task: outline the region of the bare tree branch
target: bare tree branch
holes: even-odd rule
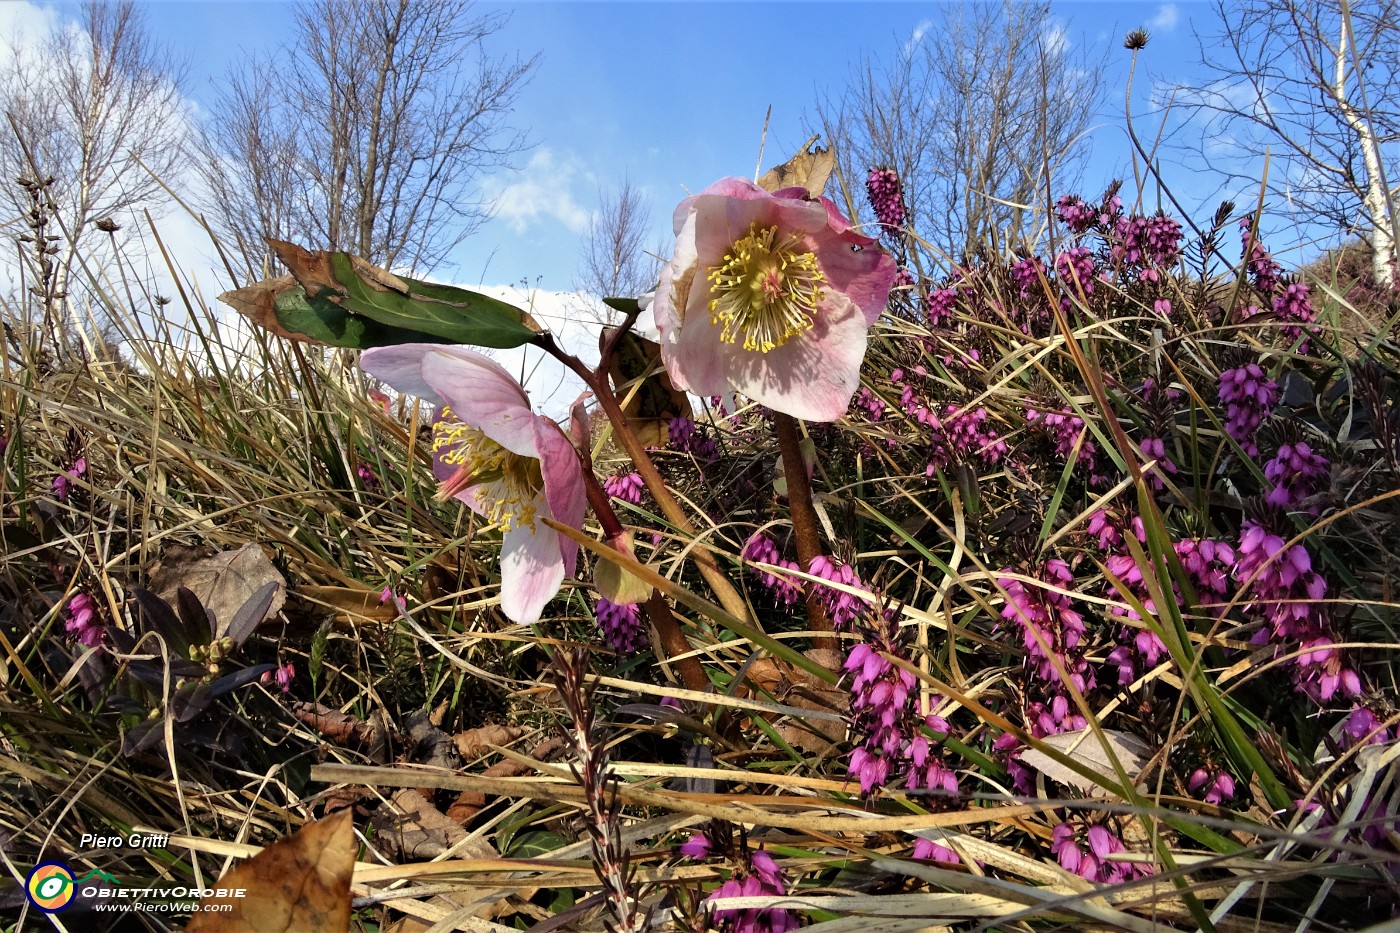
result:
[[[1072,185],[1086,152],[1085,133],[1101,102],[1100,65],[1074,50],[1052,21],[1048,3],[1004,1],[942,10],[943,22],[930,25],[887,59],[865,59],[840,97],[819,104],[820,127],[836,150],[848,186],[877,166],[893,168],[902,179],[910,223],[932,246],[932,256],[910,258],[920,266],[942,259],[958,260],[1006,231],[1014,238],[1026,231],[1027,209],[1046,205],[1051,186]],[[851,208],[863,199],[847,191]]]
[[[59,266],[58,291],[64,290],[79,243],[95,223],[135,207],[158,208],[165,199],[160,182],[172,180],[181,166],[186,138],[183,99],[184,66],[147,34],[142,10],[130,0],[112,3],[90,0],[81,6],[79,22],[66,24],[35,47],[24,45],[20,36],[7,37],[10,53],[0,75],[0,109],[10,115],[24,145],[8,127],[0,139],[0,188],[7,203],[22,214],[29,200],[11,181],[37,172],[56,178],[50,192],[69,235]]]
[[[1220,32],[1198,37],[1203,63],[1214,77],[1198,86],[1176,88],[1174,102],[1188,111],[1199,134],[1191,143],[1211,166],[1232,181],[1258,184],[1257,163],[1267,152],[1272,164],[1268,188],[1283,201],[1282,208],[1300,222],[1326,221],[1345,233],[1361,232],[1372,248],[1372,272],[1379,283],[1393,284],[1396,260],[1396,222],[1388,190],[1400,176],[1400,5],[1394,0],[1250,0],[1244,3],[1216,1]]]
[[[320,248],[347,249],[382,265],[413,269],[432,269],[489,217],[491,208],[476,191],[479,178],[527,148],[525,136],[506,122],[537,60],[491,56],[485,41],[504,27],[507,18],[495,13],[476,15],[471,0],[306,0],[297,9],[295,43],[229,77],[203,137],[213,216],[222,233],[260,254],[265,236],[314,242]]]

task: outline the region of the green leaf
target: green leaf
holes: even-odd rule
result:
[[[409,288],[409,294],[370,285],[360,276],[348,253],[330,253],[331,270],[336,282],[344,288],[344,296],[338,303],[348,311],[388,326],[430,334],[452,342],[501,349],[518,347],[532,340],[537,333],[525,324],[525,312],[505,302],[464,289],[400,278]]]
[[[444,343],[444,338],[400,327],[387,326],[372,319],[353,314],[328,299],[324,293],[314,299],[309,297],[301,286],[294,286],[274,298],[273,307],[278,323],[289,332],[302,335],[317,343],[344,348],[357,349],[421,342]]]

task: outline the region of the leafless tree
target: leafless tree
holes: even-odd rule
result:
[[[1002,1],[939,8],[940,21],[922,24],[918,33],[887,57],[864,59],[842,93],[819,104],[817,126],[836,149],[853,209],[862,207],[865,174],[873,167],[892,167],[902,179],[912,226],[932,245],[934,256],[955,260],[1007,234],[1014,240],[1027,233],[1029,212],[1045,208],[1052,183],[1058,191],[1073,185],[1088,149],[1085,134],[1101,103],[1100,63],[1073,47],[1053,21],[1047,2]]]
[[[655,286],[659,272],[658,251],[647,252],[644,241],[649,229],[651,209],[647,199],[625,178],[616,191],[599,191],[599,208],[594,214],[588,230],[577,289],[599,302],[606,297],[635,297]]]
[[[18,35],[7,37],[9,55],[0,71],[0,108],[9,119],[0,124],[0,186],[5,202],[21,215],[32,206],[27,192],[12,183],[19,178],[55,179],[48,190],[68,236],[58,255],[55,290],[63,292],[78,246],[98,226],[114,232],[114,216],[137,206],[156,208],[166,200],[160,182],[171,183],[181,164],[187,133],[182,91],[185,67],[147,33],[142,10],[131,0],[110,3],[91,0],[80,7],[80,18],[30,46]]]
[[[1262,155],[1270,154],[1269,187],[1297,220],[1330,222],[1343,231],[1360,233],[1371,245],[1372,272],[1377,282],[1393,285],[1397,258],[1394,196],[1400,192],[1400,44],[1400,4],[1395,0],[1249,0],[1237,2],[1216,2],[1220,31],[1199,38],[1202,60],[1214,77],[1200,86],[1176,89],[1172,103],[1189,111],[1201,136],[1190,140],[1211,167],[1234,180],[1258,186]]]
[[[382,265],[419,270],[434,267],[489,216],[490,207],[475,188],[480,176],[526,148],[525,136],[506,122],[537,60],[492,56],[485,41],[506,25],[503,14],[477,14],[470,0],[306,0],[298,6],[292,46],[255,60],[228,78],[204,136],[211,213],[221,231],[256,255],[267,235],[313,243],[318,248],[346,249]]]

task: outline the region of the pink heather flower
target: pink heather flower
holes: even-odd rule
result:
[[[1286,510],[1296,510],[1322,486],[1322,481],[1329,475],[1330,463],[1326,458],[1313,452],[1306,442],[1282,445],[1276,455],[1264,467],[1265,478],[1274,484],[1265,497],[1267,501]],[[1320,512],[1320,506],[1312,505],[1305,511],[1314,516]]]
[[[920,424],[929,429],[926,435],[929,459],[924,475],[931,476],[952,462],[964,462],[974,455],[990,466],[1000,461],[1008,447],[993,428],[985,426],[989,413],[986,408],[968,409],[955,405],[946,405],[940,415],[927,408],[911,386],[906,386],[902,401],[904,410]]]
[[[1257,363],[1249,364],[1225,371],[1219,375],[1218,390],[1219,400],[1227,406],[1225,427],[1230,436],[1237,441],[1248,456],[1257,456],[1259,451],[1254,439],[1255,432],[1276,405],[1279,394],[1278,384],[1268,377]]]
[[[826,609],[834,628],[840,631],[848,626],[868,609],[869,602],[863,598],[814,582],[814,594]],[[811,560],[808,572],[813,575],[836,583],[858,588],[862,586],[861,581],[851,565],[842,563],[824,555],[818,555]]]
[[[70,492],[76,482],[86,475],[88,465],[86,459],[80,456],[75,459],[69,469],[54,477],[52,487],[54,498],[61,502],[66,502]]]
[[[1055,444],[1057,454],[1067,460],[1079,438],[1086,430],[1085,421],[1076,415],[1061,411],[1042,411],[1027,407],[1026,414],[1027,421],[1040,427]],[[1086,436],[1079,449],[1076,463],[1090,471],[1095,467],[1097,448],[1095,443]]]
[[[608,495],[621,501],[640,506],[645,485],[639,473],[634,471],[612,475],[603,482],[604,490]]]
[[[99,647],[104,641],[105,627],[100,617],[98,605],[91,595],[85,592],[78,592],[70,598],[65,609],[66,616],[65,630],[80,643],[88,647]]]
[[[1094,259],[1092,251],[1083,246],[1077,246],[1058,254],[1054,263],[1058,275],[1065,280],[1076,283],[1085,295],[1092,294],[1094,287]]]
[[[260,679],[263,684],[269,686],[275,685],[283,693],[290,692],[290,687],[295,675],[295,668],[293,663],[289,662],[264,673]]]
[[[854,405],[865,412],[872,422],[878,422],[883,418],[887,409],[886,403],[868,388],[862,386],[855,396]]]
[[[1164,439],[1158,437],[1146,437],[1141,442],[1140,447],[1145,456],[1157,461],[1147,477],[1148,484],[1154,489],[1159,491],[1165,487],[1162,475],[1176,475],[1178,471],[1177,466],[1167,457]]]
[[[1298,352],[1307,354],[1309,347],[1309,342],[1304,335],[1316,333],[1316,328],[1312,326],[1315,316],[1310,296],[1310,286],[1300,282],[1292,282],[1273,298],[1272,309],[1278,319],[1286,323],[1284,330],[1284,336],[1289,345],[1298,343]]]
[[[895,261],[870,238],[857,234],[829,199],[807,199],[805,189],[789,188],[771,194],[743,179],[727,178],[684,200],[673,215],[677,239],[674,257],[663,271],[653,306],[664,363],[675,386],[702,396],[736,391],[778,412],[813,421],[835,421],[845,413],[857,388],[869,328],[883,313],[895,275]]]
[[[377,473],[367,464],[362,462],[356,465],[355,473],[364,489],[372,493],[376,493],[382,491],[382,483]]]
[[[1089,825],[1080,818],[1058,823],[1052,831],[1052,853],[1065,870],[1096,883],[1116,884],[1150,874],[1152,868],[1145,862],[1109,861],[1107,856],[1126,851],[1122,839],[1103,825]]]
[[[1380,744],[1390,741],[1393,731],[1389,728],[1382,728],[1382,722],[1368,707],[1357,705],[1341,725],[1341,733],[1347,737],[1352,745],[1363,742],[1369,745]]]
[[[947,321],[951,316],[958,300],[958,291],[954,288],[947,287],[930,290],[925,300],[925,309],[928,316],[928,322],[931,327],[936,327]]]
[[[1058,660],[1076,690],[1083,695],[1097,684],[1094,670],[1085,657],[1086,623],[1081,613],[1074,609],[1068,596],[1039,586],[1032,587],[1017,579],[999,577],[998,584],[1006,591],[1006,604],[1000,614],[1019,628],[1026,653],[1026,673],[1025,688],[1027,697],[1040,697],[1027,703],[1025,713],[1027,728],[1037,737],[1084,728],[1084,719],[1070,700],[1070,691],[1051,658]],[[1043,566],[1039,577],[1046,583],[1065,590],[1074,586],[1073,573],[1062,559],[1049,559]]]
[[[1078,195],[1062,195],[1057,201],[1055,210],[1058,217],[1076,235],[1083,234],[1095,226],[1099,219],[1097,210],[1086,203]]]
[[[572,441],[554,421],[531,412],[528,395],[503,367],[481,354],[457,345],[406,344],[367,350],[361,356],[361,368],[402,392],[419,396],[441,407],[434,428],[434,471],[440,481],[439,498],[457,498],[479,514],[501,525],[504,534],[501,553],[502,611],[515,622],[537,622],[545,606],[575,569],[578,545],[538,520],[547,516],[572,527],[581,527],[585,512],[586,496],[581,467]],[[574,404],[572,430],[586,437],[586,420],[581,399]]]
[[[1252,236],[1252,217],[1246,216],[1239,221],[1239,228],[1241,233],[1242,249],[1247,250],[1246,262],[1248,271],[1254,282],[1255,287],[1264,294],[1271,295],[1278,287],[1281,268],[1257,237]]]
[[[799,566],[794,562],[783,558],[776,545],[767,535],[759,532],[751,536],[745,544],[742,555],[746,561],[762,563],[790,570],[800,570]],[[791,578],[780,576],[758,568],[750,568],[779,605],[790,606],[797,604],[802,598],[802,590]]]
[[[1041,278],[1046,272],[1045,264],[1036,256],[1022,258],[1011,264],[1009,271],[1012,279],[1018,286],[1021,298],[1027,298],[1035,294],[1042,294]]]
[[[961,860],[956,852],[932,840],[919,837],[916,842],[911,857],[916,860],[929,860],[944,863],[960,864]]]
[[[890,236],[897,236],[907,217],[903,198],[902,187],[898,174],[891,168],[876,168],[869,171],[866,187],[869,201],[878,221],[882,227],[881,233]]]
[[[397,594],[391,584],[386,586],[381,590],[379,601],[380,605],[393,605],[401,613],[406,611],[406,601],[404,597]]]
[[[694,860],[701,860],[709,857],[711,853],[712,843],[708,836],[703,832],[694,832],[685,843],[678,847],[678,855]]]
[[[717,442],[700,430],[692,419],[683,417],[676,417],[671,419],[668,425],[668,444],[672,449],[690,454],[699,460],[710,462],[718,459],[720,455]]]
[[[778,897],[787,894],[787,883],[783,871],[766,851],[752,853],[748,875],[742,879],[736,874],[705,898],[706,903],[732,897]],[[715,908],[712,915],[715,926],[723,933],[787,933],[798,928],[800,924],[796,916],[787,909],[733,909]]]
[[[386,415],[390,414],[390,409],[391,401],[388,395],[376,388],[373,388],[368,391],[368,398],[377,405]]]
[[[1202,800],[1208,804],[1217,805],[1234,797],[1236,790],[1236,783],[1232,775],[1222,769],[1202,767],[1193,772],[1188,781],[1188,789],[1194,794],[1200,795]]]
[[[646,644],[646,634],[639,604],[619,605],[605,598],[599,598],[595,611],[597,621],[605,639],[611,648],[621,654],[627,655],[634,654]]]
[[[1284,540],[1251,520],[1244,521],[1236,576],[1245,583],[1250,602],[1244,605],[1245,612],[1263,619],[1265,624],[1253,641],[1262,644],[1275,639],[1281,652],[1297,649],[1294,677],[1297,688],[1321,704],[1330,701],[1335,696],[1356,697],[1363,689],[1359,673],[1351,666],[1347,653],[1335,647],[1338,641],[1332,631],[1325,607],[1315,602],[1326,597],[1326,581],[1312,569],[1311,557],[1302,543],[1286,548]]]

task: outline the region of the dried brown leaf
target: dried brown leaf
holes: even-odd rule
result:
[[[1117,773],[1104,746],[1093,733],[1087,730],[1079,733],[1066,733],[1047,736],[1040,741],[1072,757],[1085,766],[1107,777],[1115,777]],[[1152,751],[1139,737],[1116,730],[1104,729],[1103,733],[1109,748],[1135,783],[1152,756]],[[1106,793],[1098,784],[1063,765],[1044,753],[1031,748],[1020,754],[1021,761],[1059,783],[1093,794]]]
[[[294,835],[279,841],[225,874],[213,887],[217,889],[244,889],[244,897],[202,898],[199,910],[186,928],[186,933],[348,933],[351,907],[350,886],[357,848],[350,811],[342,811],[305,826]]]
[[[297,287],[297,282],[290,274],[277,277],[220,294],[218,300],[229,306],[255,324],[280,337],[301,342],[314,342],[307,335],[286,330],[279,321],[275,305],[276,299],[285,292]]]
[[[758,186],[770,192],[790,187],[801,187],[806,189],[812,198],[821,197],[835,166],[835,156],[832,150],[815,145],[819,136],[813,136],[806,142],[798,153],[786,162],[767,171],[757,181]]]
[[[283,577],[257,544],[249,543],[236,550],[224,551],[209,557],[199,557],[195,550],[177,547],[168,548],[151,571],[151,590],[173,605],[178,588],[184,587],[193,592],[215,621],[215,640],[225,635],[229,623],[240,608],[267,583],[276,583],[276,592],[263,618],[269,618],[280,611],[285,602],[286,584]]]
[[[454,736],[457,749],[464,760],[470,762],[491,752],[490,745],[503,746],[508,745],[523,736],[527,730],[521,727],[504,724],[488,724],[461,732]]]
[[[646,446],[663,446],[669,442],[669,425],[672,418],[689,418],[693,414],[687,393],[676,390],[660,360],[660,345],[633,333],[624,334],[610,362],[608,375],[619,398],[624,400],[624,413],[641,443]],[[600,338],[600,347],[610,338],[615,329],[605,328]],[[635,392],[625,386],[638,379],[643,381]]]

